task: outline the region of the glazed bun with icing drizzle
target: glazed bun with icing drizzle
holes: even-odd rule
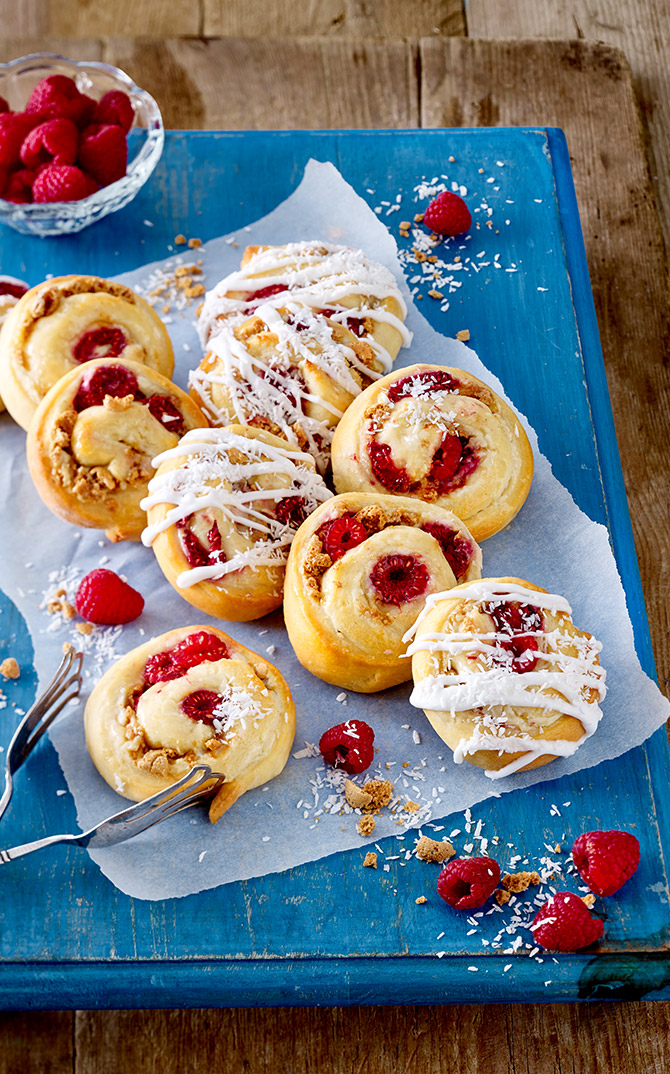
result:
[[[94,276],[73,275],[51,279],[28,290],[9,313],[0,333],[0,393],[11,416],[26,430],[37,407],[51,387],[64,375],[92,359],[107,357],[138,362],[168,378],[172,376],[174,361],[172,345],[165,326],[150,305],[130,288],[118,283]]]
[[[214,627],[192,626],[173,630],[138,647],[116,662],[96,685],[86,705],[84,718],[87,746],[96,768],[114,791],[134,801],[140,801],[169,787],[189,772],[194,764],[203,763],[226,778],[210,805],[209,819],[214,823],[245,792],[276,777],[285,766],[295,733],[295,711],[288,685],[273,665]]]
[[[404,326],[407,308],[392,273],[382,265],[369,259],[361,250],[337,244],[317,241],[299,241],[280,246],[248,246],[244,252],[240,270],[227,276],[207,294],[199,320],[200,338],[205,349],[222,324],[231,319],[238,322],[247,319],[261,303],[270,301],[279,308],[288,300],[307,307],[346,327],[371,347],[382,367],[390,368],[401,346],[408,346],[412,335]]]
[[[413,705],[424,710],[435,731],[452,748],[457,764],[464,760],[485,770],[488,777],[495,778],[545,765],[557,757],[568,757],[595,731],[602,714],[598,703],[605,697],[605,672],[599,662],[600,643],[572,623],[570,605],[562,596],[550,594],[531,583],[515,578],[494,578],[461,585],[429,599],[409,636],[415,636],[408,651],[411,656],[414,687],[410,700]]]
[[[111,540],[138,539],[147,521],[140,502],[147,492],[149,478],[154,474],[153,457],[175,446],[186,431],[207,426],[207,420],[189,396],[169,380],[143,364],[114,358],[102,358],[85,363],[66,374],[49,390],[33,415],[27,437],[27,456],[30,473],[41,499],[56,515],[75,525],[104,529]]]
[[[284,615],[289,638],[299,661],[318,678],[344,688],[369,694],[411,679],[411,662],[404,657],[403,637],[423,607],[426,598],[461,581],[480,578],[481,552],[461,520],[442,508],[406,498],[349,492],[323,503],[300,527],[290,550],[285,582]]]
[[[484,383],[464,370],[419,364],[392,372],[369,386],[349,407],[335,433],[332,445],[332,465],[336,492],[373,491],[390,495],[411,496],[449,509],[462,519],[478,542],[491,536],[508,524],[521,508],[530,490],[533,472],[533,455],[525,431],[511,408]]]
[[[300,524],[317,506],[332,495],[315,468],[314,460],[286,441],[257,428],[233,425],[224,428],[190,432],[177,445],[154,460],[158,468],[142,506],[147,510],[148,525],[142,536],[143,544],[152,546],[164,575],[186,601],[214,617],[231,621],[253,621],[282,605],[285,568],[289,547]]]
[[[346,326],[307,305],[292,301],[285,296],[279,308],[268,301],[259,305],[253,315],[240,323],[233,318],[222,322],[208,341],[205,357],[189,377],[190,395],[206,413],[212,425],[217,427],[235,423],[256,426],[283,437],[314,456],[320,473],[324,474],[330,466],[330,445],[335,427],[352,401],[367,385],[387,372],[391,365],[382,362],[370,345]]]

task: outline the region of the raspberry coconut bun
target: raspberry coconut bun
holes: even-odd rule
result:
[[[276,777],[285,766],[295,733],[295,711],[289,688],[275,666],[214,627],[192,626],[172,630],[134,649],[112,666],[99,681],[86,704],[84,719],[87,746],[95,766],[109,785],[123,796],[137,802],[163,790],[187,774],[194,764],[205,763],[226,779],[210,805],[209,818],[214,824],[243,793]]]
[[[47,393],[32,417],[27,438],[28,466],[39,495],[54,514],[78,526],[105,529],[110,540],[138,539],[147,521],[140,503],[147,492],[149,478],[154,474],[153,457],[176,446],[183,432],[207,426],[206,418],[188,395],[165,377],[142,364],[115,358],[102,358],[86,363],[63,376]]]
[[[423,709],[437,733],[453,751],[456,764],[465,761],[484,769],[489,777],[497,778],[545,765],[557,757],[569,757],[595,731],[602,714],[598,703],[605,697],[605,672],[599,662],[600,643],[572,623],[570,605],[562,596],[550,594],[532,583],[514,578],[493,578],[463,584],[429,599],[411,632],[415,637],[409,649],[415,686],[409,702]]]
[[[318,678],[343,688],[369,694],[411,679],[410,662],[404,658],[403,636],[413,624],[429,596],[450,588],[458,582],[481,577],[481,552],[467,528],[456,516],[440,507],[406,498],[347,492],[323,504],[300,526],[290,551],[285,581],[284,614],[289,638],[299,661]]]
[[[128,287],[98,277],[74,275],[49,280],[29,290],[10,312],[0,334],[0,393],[10,414],[26,430],[37,407],[48,391],[62,376],[92,359],[107,357],[138,362],[169,378],[175,368],[171,342],[164,324],[148,303]]]
[[[411,496],[456,512],[479,542],[503,529],[521,509],[530,489],[534,469],[532,450],[523,427],[510,407],[484,383],[464,370],[420,364],[392,372],[368,387],[350,406],[334,434],[331,455],[336,492],[371,491],[392,495]]]
[[[0,276],[0,331],[9,313],[18,302],[21,296],[28,291],[29,287],[24,282],[13,277],[5,276]],[[5,405],[0,397],[0,412],[5,411]]]
[[[324,474],[330,466],[330,446],[334,429],[345,410],[362,390],[386,371],[370,346],[344,325],[297,302],[286,301],[279,309],[267,301],[259,306],[252,317],[236,324],[231,320],[223,323],[209,341],[205,357],[189,379],[190,394],[205,412],[214,426],[223,426],[233,422],[261,427],[292,442],[315,457],[319,471]]]
[[[395,279],[386,267],[369,259],[361,250],[341,245],[313,240],[290,243],[282,246],[248,246],[244,252],[240,270],[224,278],[206,297],[199,321],[199,329],[203,348],[228,319],[247,319],[263,301],[283,307],[287,300],[295,301],[345,326],[371,347],[384,369],[389,370],[401,346],[409,346],[411,334],[404,325],[407,309]]]
[[[152,547],[165,577],[190,604],[217,618],[232,621],[252,621],[278,608],[282,604],[285,567],[290,545],[300,524],[317,506],[333,496],[316,470],[313,459],[282,439],[257,428],[235,425],[223,428],[189,432],[177,446],[154,459],[158,468],[142,506],[147,510],[147,527],[141,537],[144,544]]]

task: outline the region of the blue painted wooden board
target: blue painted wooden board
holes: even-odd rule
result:
[[[289,871],[175,900],[151,903],[133,900],[116,891],[80,849],[58,848],[0,869],[0,1006],[7,1008],[213,1006],[575,999],[670,996],[668,889],[663,844],[667,841],[670,762],[665,732],[659,731],[648,743],[618,760],[487,803],[472,811],[489,836],[515,843],[515,853],[537,856],[546,843],[570,843],[578,832],[598,827],[634,829],[642,844],[642,865],[621,894],[599,904],[606,918],[605,941],[597,951],[544,961],[484,950],[478,936],[469,939],[463,919],[434,897],[418,908],[414,898],[426,889],[426,866],[415,860],[375,872],[360,869],[362,853],[355,850]],[[420,177],[439,175],[452,155],[473,202],[500,159],[516,225],[501,237],[508,261],[520,265],[513,284],[494,271],[482,272],[456,295],[445,315],[434,302],[424,309],[432,324],[448,335],[475,325],[477,352],[532,422],[557,475],[591,516],[607,523],[624,584],[642,665],[653,676],[653,663],[565,141],[556,130],[490,130],[312,133],[170,133],[157,173],[130,207],[76,237],[35,241],[0,229],[0,270],[38,283],[46,274],[76,271],[112,275],[164,256],[178,232],[208,239],[242,226],[270,210],[296,187],[309,157],[333,161],[353,187],[374,206],[411,192]],[[51,746],[45,741],[18,778],[14,801],[2,823],[0,844],[10,845],[76,826],[74,811]],[[32,648],[20,615],[0,594],[0,660],[10,652],[29,668]],[[7,744],[16,721],[11,705],[26,709],[36,689],[33,676],[3,687],[11,704],[0,716],[0,744]],[[551,805],[573,802],[560,819],[551,815]],[[555,297],[564,293],[566,266],[573,303]],[[535,199],[540,188],[551,193],[538,209]],[[464,828],[460,814],[444,826]],[[492,915],[491,936],[503,918]],[[387,219],[395,229],[401,214]]]

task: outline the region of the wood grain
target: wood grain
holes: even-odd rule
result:
[[[667,453],[670,392],[666,362],[670,346],[670,311],[664,246],[644,152],[643,135],[626,61],[621,52],[608,46],[581,42],[502,42],[452,39],[422,42],[422,126],[555,125],[564,128],[569,144],[626,485],[661,686],[670,684],[670,567],[666,554],[670,512],[667,490]]]
[[[11,1012],[0,1012],[0,1074],[71,1074],[75,1070],[74,1047],[74,1012],[66,1011],[33,1013]]]
[[[140,40],[118,39],[107,41],[104,50],[105,59],[123,68],[159,99],[166,127],[178,128],[240,129],[391,128],[418,126],[419,117],[416,68],[417,44],[362,42],[356,45],[333,39],[291,39],[260,41],[224,39],[214,41]]]
[[[127,35],[196,35],[202,32],[203,0],[116,0],[112,3],[97,0],[12,0],[2,0],[0,11],[18,9],[35,9],[32,17],[28,17],[24,10],[20,17],[20,25],[14,33],[48,33],[76,38],[118,33],[120,29]]]
[[[100,40],[93,38],[85,38],[74,40],[70,38],[53,37],[45,34],[38,36],[11,36],[9,34],[0,36],[0,62],[7,62],[24,55],[41,51],[55,53],[76,60],[102,60],[102,44]]]
[[[333,35],[351,38],[417,38],[431,34],[462,35],[466,32],[462,0],[414,0],[411,4],[395,0],[321,0],[276,0],[271,5],[264,0],[204,0],[203,35],[262,38],[302,35]]]
[[[109,1012],[78,1012],[76,1018],[76,1074],[116,1074],[140,1070],[145,1074],[179,1074],[183,1071],[226,1070],[230,1074],[327,1072],[331,1074],[390,1074],[433,1074],[450,1069],[462,1074],[515,1074],[522,1070],[538,1074],[614,1072],[618,1074],[665,1074],[667,1067],[670,1004],[597,1004],[588,1005],[474,1006],[241,1010]]]
[[[468,34],[473,37],[496,38],[577,38],[589,41],[601,41],[622,49],[631,65],[635,89],[642,108],[649,135],[648,152],[652,178],[658,201],[666,247],[670,250],[670,63],[670,9],[666,0],[564,0],[485,0],[469,0],[467,11]]]

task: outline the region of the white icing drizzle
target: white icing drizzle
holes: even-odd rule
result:
[[[206,371],[200,366],[189,375],[189,386],[196,390],[203,402],[206,413],[215,424],[224,425],[234,420],[241,424],[252,424],[254,418],[263,417],[273,422],[288,439],[296,440],[292,427],[298,423],[305,435],[320,472],[325,472],[330,462],[330,445],[335,427],[342,415],[342,410],[309,391],[298,365],[302,360],[316,367],[353,397],[361,393],[363,386],[351,373],[352,366],[370,380],[377,379],[383,374],[367,367],[350,347],[333,339],[332,329],[325,317],[293,301],[284,301],[282,308],[291,323],[271,303],[262,303],[254,313],[277,338],[274,357],[268,363],[254,358],[243,341],[235,337],[234,328],[238,322],[224,322],[217,333],[209,340],[208,351],[217,358],[216,368]],[[234,417],[217,406],[213,398],[213,389],[219,385],[227,394]],[[331,420],[320,420],[304,413],[307,404],[314,404],[331,415]],[[275,382],[267,375],[269,371],[278,373]],[[385,373],[391,363],[386,358]]]
[[[500,644],[509,641],[510,631],[478,633],[460,632],[451,633],[432,632],[416,637],[417,627],[429,612],[443,600],[471,600],[474,604],[517,602],[554,613],[572,614],[568,602],[562,596],[541,593],[523,586],[484,579],[456,591],[429,596],[426,606],[405,638],[415,637],[406,655],[418,652],[444,652],[454,656],[492,656],[490,668],[471,670],[466,665],[453,672],[427,676],[415,685],[409,702],[416,707],[451,714],[476,709],[484,710],[471,737],[460,742],[454,751],[454,762],[461,763],[465,757],[480,750],[497,751],[500,756],[522,750],[523,755],[496,771],[485,771],[488,778],[495,779],[511,774],[542,755],[570,756],[584,740],[594,733],[602,715],[599,705],[588,698],[594,690],[599,702],[606,696],[605,671],[596,660],[602,646],[595,639],[563,632],[560,625],[551,631],[522,631],[523,636],[542,638],[544,642],[537,655],[543,667],[521,672],[513,670],[513,655]],[[525,734],[505,735],[508,719],[489,711],[498,706],[529,707],[561,713],[579,719],[585,734],[576,742],[560,739],[548,741]],[[576,650],[574,655],[563,650],[562,643]]]
[[[144,546],[150,546],[158,534],[197,511],[217,507],[233,527],[254,535],[254,540],[250,547],[225,561],[188,569],[178,576],[177,585],[184,589],[205,579],[217,579],[246,567],[281,566],[285,561],[296,528],[268,514],[261,505],[263,501],[278,502],[287,497],[298,496],[305,500],[306,511],[310,512],[333,495],[313,467],[310,457],[290,447],[277,447],[262,440],[241,435],[225,429],[199,429],[188,432],[176,447],[162,453],[152,463],[157,468],[164,461],[178,460],[180,464],[175,468],[154,476],[148,484],[148,496],[141,501],[142,510],[148,510],[158,504],[173,504],[162,520],[146,527],[141,538]],[[271,475],[279,479],[266,488],[254,488],[254,481],[263,475]],[[234,462],[230,459],[231,451],[239,452],[245,461]]]
[[[270,305],[281,306],[285,304],[287,296],[315,309],[333,309],[332,319],[342,323],[353,317],[391,325],[401,335],[403,347],[409,346],[413,335],[403,324],[407,309],[394,277],[384,266],[368,259],[362,251],[342,245],[313,241],[291,243],[258,251],[242,269],[224,278],[207,294],[199,320],[199,334],[204,347],[226,318],[235,315],[246,317],[254,310],[254,298],[237,299],[229,297],[229,292],[243,292],[248,295],[271,286],[282,286],[286,290],[270,297]],[[388,354],[370,333],[365,338],[387,370],[391,364]],[[402,319],[388,310],[382,305],[390,297],[396,300],[402,312]],[[342,305],[343,301],[358,295],[365,299],[362,304],[352,308]]]

